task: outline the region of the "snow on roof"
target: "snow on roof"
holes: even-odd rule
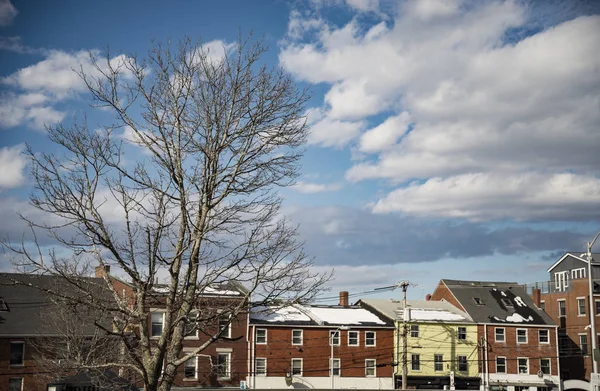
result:
[[[252,319],[270,322],[293,322],[291,321],[310,322],[312,319],[294,305],[289,307],[256,307],[251,310],[251,315]]]
[[[410,315],[411,313],[410,320],[413,321],[427,321],[431,320],[448,321],[463,321],[467,319],[465,317],[445,310],[425,309],[418,309],[410,308]],[[398,312],[402,313],[402,309]]]
[[[228,290],[218,289],[208,286],[203,289],[202,293],[208,294],[223,295],[239,295],[242,293],[241,292],[233,290]]]
[[[365,309],[348,307],[344,308],[328,307],[308,307],[309,312],[325,322],[332,324],[360,324],[365,323],[385,325],[387,324],[374,314]]]

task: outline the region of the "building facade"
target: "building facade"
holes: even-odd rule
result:
[[[406,336],[407,388],[418,388],[441,389],[445,388],[468,389],[480,389],[480,380],[478,370],[478,334],[477,327],[468,314],[444,301],[424,301],[408,300],[406,311],[401,301],[389,300],[361,299],[358,304],[382,314],[395,322],[395,362],[400,364],[396,366],[395,377],[396,388],[402,387],[403,356],[403,340]]]
[[[339,306],[319,306],[297,305],[281,308],[258,308],[251,310],[249,347],[251,363],[248,379],[249,388],[265,389],[274,388],[317,388],[336,389],[347,388],[370,389],[393,389],[393,365],[394,327],[392,322],[361,307],[348,305],[347,298]]]
[[[535,305],[523,286],[510,282],[491,282],[448,280],[441,280],[432,296],[432,300],[445,300],[468,314],[477,325],[479,345],[479,371],[482,389],[514,391],[545,391],[559,388],[561,384],[558,355],[558,327],[544,311]]]

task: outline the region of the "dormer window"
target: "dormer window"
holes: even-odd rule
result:
[[[3,300],[0,300],[0,311],[5,312],[9,311],[7,303]]]
[[[480,298],[478,297],[474,297],[473,299],[477,305],[485,305],[484,301]]]
[[[509,299],[505,298],[501,298],[502,302],[505,306],[509,306],[511,307],[513,306],[512,302]]]
[[[575,269],[571,270],[571,273],[572,279],[579,279],[586,278],[586,269],[584,268],[577,268],[579,269]]]

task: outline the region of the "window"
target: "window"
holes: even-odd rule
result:
[[[506,357],[496,357],[496,373],[506,373]]]
[[[410,336],[416,338],[420,337],[419,336],[419,325],[411,325],[410,328]]]
[[[531,389],[527,386],[514,386],[514,390],[517,391],[528,391]]]
[[[292,345],[302,345],[303,343],[303,330],[292,330]]]
[[[465,327],[458,327],[457,332],[457,339],[460,340],[466,340],[467,338],[467,328]]]
[[[504,305],[504,306],[511,307],[513,306],[513,304],[510,299],[506,298],[501,298],[501,300]]]
[[[495,341],[498,342],[505,342],[505,329],[503,328],[496,327],[495,330]]]
[[[443,355],[437,354],[436,354],[434,356],[434,371],[439,372],[439,371],[443,371]]]
[[[197,377],[197,357],[193,357],[189,359],[184,363],[184,379],[196,379]]]
[[[580,345],[582,355],[588,355],[588,341],[587,334],[579,334],[579,347]]]
[[[338,330],[334,330],[336,331],[330,331],[330,339],[329,337],[330,342],[330,346],[339,346],[340,344],[340,331]]]
[[[545,301],[540,301],[540,309],[544,311],[545,311]]]
[[[152,312],[151,315],[151,337],[158,337],[162,334],[163,330],[165,313],[163,312]]]
[[[330,360],[330,376],[339,376],[341,375],[340,366],[340,359],[338,358],[334,358]]]
[[[419,371],[420,369],[420,355],[418,354],[412,354],[411,357],[411,369],[414,371]]]
[[[301,358],[293,358],[291,361],[292,375],[295,376],[302,376],[303,370],[303,362]]]
[[[600,300],[596,300],[595,303],[596,312],[596,316],[600,316]]]
[[[366,332],[365,333],[365,346],[376,346],[376,332],[368,331]]]
[[[468,367],[467,356],[458,356],[457,359],[457,363],[458,371],[464,372],[468,371]]]
[[[518,329],[516,330],[517,336],[517,343],[520,344],[526,344],[528,341],[527,334],[527,330],[525,329]]]
[[[566,317],[566,307],[565,300],[558,300],[558,309],[559,317]]]
[[[349,331],[348,334],[348,346],[359,346],[359,332],[357,331]]]
[[[579,269],[574,269],[571,271],[571,275],[572,279],[575,279],[586,278],[586,269],[584,268],[577,268]]]
[[[540,361],[540,369],[543,374],[550,374],[550,367],[551,369],[550,359],[548,358],[541,358]]]
[[[24,365],[24,342],[10,342],[10,360],[9,364],[15,366],[20,365]]]
[[[217,353],[217,378],[222,379],[229,379],[231,375],[231,353]]]
[[[538,339],[539,343],[544,344],[550,343],[549,342],[549,330],[545,329],[541,329],[539,330],[538,331]]]
[[[229,314],[220,314],[218,318],[218,327],[219,331],[224,330],[221,336],[226,338],[230,338],[231,336],[231,315]]]
[[[197,337],[198,327],[197,323],[198,321],[198,313],[194,312],[190,313],[184,327],[184,336],[188,338],[193,337]]]
[[[10,378],[9,381],[9,391],[22,391],[23,389],[23,378]]]
[[[366,359],[365,362],[365,376],[368,377],[375,377],[376,375],[376,360],[374,359]]]
[[[484,305],[484,301],[480,298],[478,297],[474,297],[473,299],[477,305]]]
[[[267,342],[267,330],[265,329],[256,329],[256,344],[266,344]]]
[[[258,376],[266,376],[267,374],[267,359],[265,358],[256,358],[255,363],[255,375]]]
[[[8,307],[7,303],[3,300],[0,300],[0,311],[5,312],[9,310]]]
[[[586,312],[586,309],[585,298],[577,298],[578,314],[578,316],[585,316]]]
[[[569,273],[568,271],[565,271],[561,272],[557,272],[554,274],[555,286],[556,290],[559,291],[565,291],[568,287]]]
[[[518,367],[518,373],[521,374],[529,374],[529,367],[528,358],[519,358],[517,359]]]

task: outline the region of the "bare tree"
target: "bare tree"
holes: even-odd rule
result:
[[[48,127],[48,136],[65,154],[39,154],[28,148],[35,188],[30,204],[54,217],[52,224],[26,219],[33,232],[44,231],[72,252],[69,257],[32,251],[28,245],[10,246],[22,268],[59,275],[66,280],[79,273],[82,261],[117,267],[134,290],[134,301],[127,299],[105,276],[103,288],[111,291],[111,300],[105,301],[83,294],[76,298],[79,304],[116,314],[111,326],[102,330],[121,339],[125,353],[113,362],[87,363],[91,367],[115,366],[135,371],[148,391],[171,389],[177,367],[219,338],[223,331],[201,330],[212,337],[195,351],[182,351],[182,341],[191,323],[202,329],[212,315],[204,312],[205,319],[197,320],[202,293],[215,284],[243,284],[245,297],[227,309],[232,318],[246,309],[250,299],[258,305],[307,301],[317,295],[331,275],[310,272],[311,261],[303,252],[294,228],[280,213],[279,187],[290,185],[299,172],[299,164],[308,130],[303,114],[308,97],[281,69],[262,66],[263,44],[240,39],[234,49],[226,48],[222,57],[187,38],[176,47],[156,45],[144,59],[133,57],[93,58],[94,72],[78,72],[89,88],[95,106],[115,114],[115,122],[101,130],[88,128],[86,122]],[[165,310],[162,335],[154,341],[148,332],[149,308],[159,301]],[[132,162],[126,151],[135,147],[142,157]],[[80,284],[77,280],[69,281],[85,292],[93,283]]]

